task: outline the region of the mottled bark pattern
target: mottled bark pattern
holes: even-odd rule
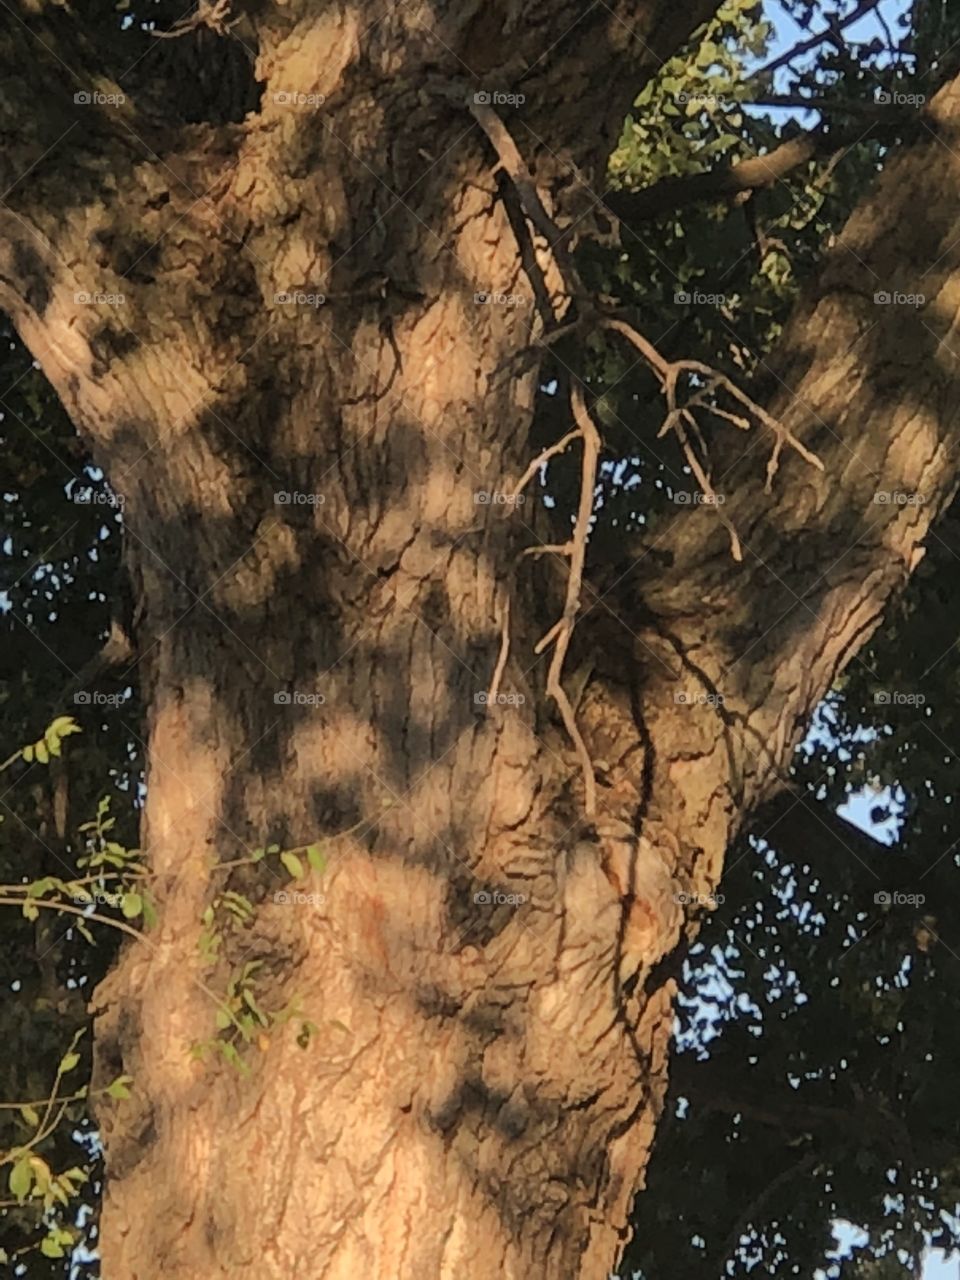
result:
[[[765,453],[751,437],[726,489],[747,557],[737,568],[712,512],[682,513],[659,545],[656,576],[648,558],[579,624],[587,677],[577,710],[598,773],[600,815],[585,827],[577,760],[544,693],[532,646],[558,616],[560,584],[517,554],[539,537],[530,505],[512,513],[474,494],[507,489],[525,469],[536,372],[515,362],[539,325],[485,140],[460,100],[481,87],[526,93],[514,134],[560,220],[572,163],[596,189],[626,101],[711,6],[515,4],[317,6],[300,1],[250,10],[240,31],[256,46],[262,106],[242,123],[169,129],[136,104],[89,114],[67,147],[68,94],[42,116],[31,76],[0,100],[0,131],[13,140],[13,107],[29,117],[0,165],[4,188],[35,162],[1,214],[0,297],[122,496],[141,609],[137,636],[150,726],[144,846],[160,887],[160,924],[147,943],[131,947],[96,998],[98,1073],[132,1073],[136,1097],[101,1109],[108,1175],[101,1242],[106,1280],[320,1280],[607,1276],[621,1248],[662,1103],[671,1020],[669,958],[695,919],[681,899],[715,888],[730,835],[774,783],[817,700],[877,623],[884,602],[915,565],[927,523],[952,493],[958,395],[947,339],[956,320],[957,154],[932,142],[897,161],[829,261],[820,292],[792,327],[777,409],[827,463],[824,475],[786,457],[770,498],[761,494]],[[267,1008],[295,999],[320,1030],[303,1050],[291,1022],[249,1052],[250,1077],[189,1058],[189,1046],[214,1034],[211,990],[244,960],[260,959]],[[229,879],[215,867],[269,841],[290,845],[325,840],[330,869],[301,888],[323,902],[279,902],[273,875]],[[908,344],[893,313],[870,310],[844,275],[865,260],[890,288],[909,288],[908,234],[925,240],[930,306]],[[255,925],[230,937],[219,965],[205,965],[197,945],[203,908],[226,882],[257,899]],[[477,704],[497,665],[504,600],[512,591],[512,655],[501,689],[525,699],[484,713]],[[877,507],[876,489],[923,491],[923,506]],[[933,115],[952,139],[960,94],[947,90]],[[78,291],[125,295],[122,307],[76,305]],[[526,306],[477,305],[477,291],[522,296]],[[0,40],[14,66],[28,38],[20,29]],[[678,702],[676,694],[719,692],[724,706]],[[291,108],[290,94],[323,96],[323,109]],[[326,295],[324,305],[276,301],[288,293]],[[323,695],[322,703],[276,703],[276,694]],[[278,491],[315,496],[314,504],[276,503]],[[35,64],[53,76],[51,57],[29,45]]]

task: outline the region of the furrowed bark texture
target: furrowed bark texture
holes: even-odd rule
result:
[[[737,567],[713,512],[683,513],[639,564],[600,600],[586,591],[578,639],[591,671],[576,709],[600,783],[597,821],[584,825],[577,757],[543,693],[544,670],[531,651],[562,608],[562,584],[517,555],[541,536],[530,504],[513,511],[475,495],[507,491],[526,467],[536,371],[515,372],[538,324],[486,141],[463,104],[474,88],[527,95],[510,126],[548,198],[576,167],[595,190],[625,103],[608,91],[621,78],[629,95],[710,9],[643,3],[582,13],[566,4],[334,7],[251,8],[240,31],[255,45],[262,105],[240,125],[168,127],[134,103],[92,107],[74,132],[71,83],[39,112],[34,77],[83,56],[61,15],[0,36],[12,75],[0,103],[4,142],[0,297],[120,494],[141,611],[136,632],[148,715],[146,855],[158,881],[160,924],[130,949],[96,997],[97,1077],[133,1074],[135,1098],[100,1109],[108,1165],[101,1245],[107,1280],[303,1277],[606,1277],[620,1252],[662,1104],[671,1021],[669,960],[697,917],[688,902],[716,888],[727,843],[749,809],[772,791],[815,704],[878,623],[884,603],[917,563],[921,538],[954,489],[958,394],[951,347],[956,319],[960,93],[950,87],[931,108],[931,138],[896,160],[844,235],[785,341],[773,407],[825,461],[824,474],[787,455],[767,497],[762,437],[739,437],[724,486],[746,559]],[[271,1027],[246,1053],[249,1076],[188,1051],[216,1034],[214,993],[253,960],[262,1007],[297,1005],[319,1030],[300,1048],[297,1019]],[[325,843],[328,871],[296,886],[269,869],[217,870],[258,846]],[[203,909],[226,887],[255,899],[254,924],[231,931],[213,964],[198,949]],[[504,705],[477,707],[498,663],[505,597],[514,595]],[[872,306],[875,288],[927,294],[919,313]],[[878,490],[924,495],[913,505],[875,503]],[[476,292],[520,296],[525,305],[476,304]]]

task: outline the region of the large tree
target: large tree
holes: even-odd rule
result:
[[[622,244],[672,202],[743,192],[824,149],[819,136],[750,170],[603,199],[605,170],[631,99],[717,6],[660,3],[337,7],[294,2],[206,6],[158,59],[152,35],[43,3],[8,9],[0,40],[7,81],[0,96],[0,299],[122,503],[137,662],[147,719],[147,797],[141,841],[154,888],[157,923],[125,951],[97,993],[95,1082],[129,1073],[137,1092],[99,1106],[108,1178],[100,1245],[107,1277],[316,1276],[606,1276],[619,1257],[664,1101],[676,962],[716,889],[729,845],[779,790],[811,715],[919,562],[927,529],[955,492],[958,390],[954,357],[960,84],[945,82],[826,253],[760,377],[688,360],[681,333],[666,355],[633,314],[598,295],[574,246],[619,228]],[[576,356],[601,329],[640,367],[657,419],[709,503],[676,504],[602,554],[589,536],[603,461],[623,455]],[[563,448],[574,464],[552,507],[532,501],[540,466]],[[322,880],[287,886],[318,842],[327,857]],[[247,1015],[214,1021],[246,992]]]

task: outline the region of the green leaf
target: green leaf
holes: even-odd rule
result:
[[[63,1248],[55,1238],[51,1236],[47,1236],[40,1242],[40,1252],[45,1256],[51,1258],[61,1258],[65,1256]]]
[[[22,907],[22,914],[27,920],[34,921],[39,917],[39,909],[34,901],[28,900],[24,900]]]
[[[23,1104],[20,1109],[22,1116],[31,1127],[35,1128],[39,1126],[40,1122],[40,1118],[35,1108],[28,1104]]]
[[[72,716],[58,716],[52,721],[46,732],[47,736],[52,735],[59,739],[83,732]],[[109,804],[109,798],[101,802],[105,809]]]
[[[11,1194],[22,1203],[30,1193],[33,1181],[33,1172],[28,1155],[23,1155],[15,1162],[10,1171],[8,1183]]]
[[[303,865],[299,857],[294,853],[290,851],[285,851],[280,854],[280,859],[283,865],[290,874],[296,879],[302,879],[305,873]]]
[[[143,910],[143,900],[139,892],[133,891],[129,891],[123,895],[121,906],[123,916],[128,919],[132,919],[140,915]]]
[[[52,888],[58,886],[58,882],[52,877],[45,877],[29,884],[26,888],[27,893],[29,897],[34,898],[42,897],[45,894]]]
[[[265,1026],[269,1026],[269,1018],[261,1009],[258,1004],[253,993],[249,988],[245,988],[242,993],[243,1000],[250,1010],[260,1021]]]
[[[149,930],[155,926],[158,920],[158,915],[152,897],[146,893],[142,893],[142,904],[144,928]]]
[[[80,1060],[80,1055],[72,1051],[64,1055],[60,1062],[59,1071],[60,1074],[66,1074],[75,1068],[78,1064]]]
[[[233,1044],[226,1042],[220,1042],[221,1052],[225,1060],[233,1066],[243,1075],[250,1075],[249,1068],[240,1056],[239,1052]]]
[[[306,850],[307,858],[310,867],[317,872],[322,873],[326,866],[326,860],[319,844],[314,843],[308,846]]]

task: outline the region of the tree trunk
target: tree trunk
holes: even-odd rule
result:
[[[536,371],[520,361],[539,325],[503,181],[469,112],[429,86],[440,75],[392,5],[374,33],[353,14],[306,19],[297,3],[257,30],[262,111],[242,125],[182,130],[172,142],[103,120],[110,177],[76,147],[40,167],[4,224],[0,295],[120,493],[139,608],[136,637],[148,720],[148,786],[143,845],[157,884],[159,925],[125,953],[96,996],[97,1075],[132,1074],[135,1097],[100,1109],[108,1176],[100,1243],[109,1280],[394,1277],[606,1277],[620,1252],[662,1104],[671,1021],[670,961],[718,883],[726,845],[750,808],[771,793],[816,702],[877,624],[884,603],[918,561],[918,544],[954,489],[958,381],[943,343],[955,319],[958,153],[931,139],[893,162],[869,205],[854,219],[788,337],[776,412],[825,462],[823,473],[788,455],[768,497],[754,441],[733,467],[726,510],[747,552],[739,567],[713,511],[682,512],[658,542],[658,578],[647,554],[577,624],[583,688],[575,710],[600,786],[596,818],[585,823],[583,773],[532,650],[563,610],[562,587],[520,552],[546,537],[533,505],[500,502],[527,468]],[[654,60],[599,14],[576,51],[537,61],[546,17],[560,34],[571,16],[559,3],[500,14],[529,73],[528,112],[514,131],[547,193],[572,161],[594,183],[622,105],[607,93],[616,68],[646,75]],[[218,1038],[217,1002],[252,961],[255,998],[269,1016],[236,1065],[190,1049]],[[285,849],[321,842],[328,869],[294,884],[272,854],[252,866],[225,866],[271,844]],[[859,262],[888,288],[928,294],[908,345],[893,308],[873,308]],[[219,954],[203,949],[204,914],[228,888],[253,900],[253,923],[224,925]],[[442,47],[483,62],[485,8],[444,15]],[[680,23],[649,4],[632,28],[665,54],[709,6]],[[953,136],[960,96],[952,87],[932,107],[931,121]],[[926,289],[912,288],[907,236],[930,252]],[[511,651],[495,703],[485,706],[507,626]],[[876,504],[877,489],[922,495],[923,502]],[[41,154],[39,125],[18,160]],[[540,254],[559,308],[563,284]],[[78,292],[114,299],[87,307]]]

